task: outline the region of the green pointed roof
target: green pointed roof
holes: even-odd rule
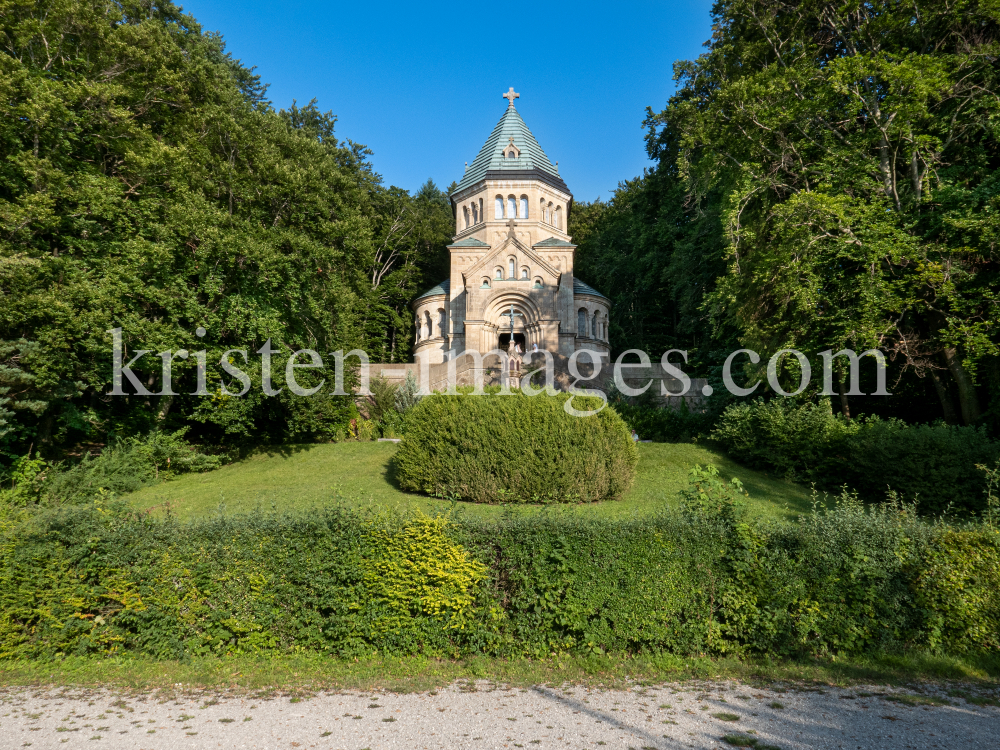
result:
[[[569,194],[568,188],[513,105],[510,104],[476,158],[466,171],[455,192],[460,191],[488,177],[507,178],[537,178]],[[518,158],[505,158],[504,151],[512,139],[519,152]]]

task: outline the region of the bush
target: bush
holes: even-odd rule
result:
[[[1000,453],[1000,447],[981,428],[949,426],[939,422],[931,425],[908,425],[898,420],[883,420],[876,417],[848,420],[832,411],[826,399],[817,404],[780,399],[769,401],[760,400],[732,405],[725,410],[711,436],[736,460],[753,467],[771,469],[789,477],[809,481],[828,489],[845,485],[857,491],[865,501],[883,498],[888,488],[916,502],[922,514],[939,514],[949,508],[964,513],[981,513],[986,507],[986,479],[977,464],[992,464]]]
[[[41,493],[58,502],[70,503],[90,500],[100,493],[126,494],[181,473],[205,471],[218,468],[223,464],[219,456],[206,455],[184,440],[186,428],[172,433],[154,432],[144,437],[127,438],[106,449],[98,456],[87,455],[78,463],[68,467],[57,465],[47,472]]]
[[[620,498],[633,482],[638,454],[625,424],[613,410],[605,408],[594,416],[576,417],[563,410],[570,394],[527,396],[516,390],[510,395],[433,395],[424,398],[406,414],[404,439],[395,457],[396,476],[402,489],[487,503],[587,502]],[[575,396],[572,404],[579,410],[596,409],[601,403],[597,398]]]
[[[916,604],[926,612],[925,639],[928,646],[937,649],[946,648],[954,652],[999,650],[1000,646],[1000,547],[997,543],[997,535],[994,529],[962,530],[940,529],[915,566],[913,588],[916,595]]]
[[[613,408],[622,418],[630,429],[634,429],[641,439],[667,443],[688,442],[702,434],[707,434],[712,427],[716,417],[708,412],[701,413],[689,411],[686,402],[682,402],[679,408],[661,407],[650,405],[615,404]]]
[[[791,478],[806,479],[824,484],[839,475],[844,465],[847,438],[859,429],[860,422],[847,420],[838,414],[833,414],[828,399],[821,400],[818,404],[795,402],[790,399],[758,400],[736,403],[726,408],[711,435],[736,460],[750,467],[773,469]]]
[[[182,524],[133,513],[116,501],[73,506],[20,508],[0,516],[0,659],[140,653],[168,659],[192,655],[306,651],[329,654],[546,656],[555,653],[647,652],[782,655],[786,656],[899,652],[914,646],[948,652],[996,652],[1000,647],[1000,533],[987,523],[960,525],[922,522],[909,507],[890,503],[867,509],[850,494],[790,526],[747,516],[740,487],[711,469],[694,468],[682,509],[626,520],[586,519],[554,509],[540,514],[490,519],[396,515],[332,508],[295,516],[257,513]]]

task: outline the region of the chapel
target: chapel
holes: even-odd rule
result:
[[[507,351],[512,338],[522,351],[531,352],[534,347],[567,357],[582,349],[609,356],[608,319],[610,300],[574,276],[574,245],[566,230],[573,200],[571,192],[523,120],[513,103],[519,96],[512,87],[502,96],[508,100],[506,110],[450,197],[456,222],[450,253],[450,276],[414,300],[417,329],[414,353],[417,359],[432,364],[442,363],[468,349],[484,354],[495,349]]]

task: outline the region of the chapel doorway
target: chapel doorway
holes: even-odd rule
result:
[[[498,344],[498,348],[503,351],[507,351],[510,342],[511,334],[509,333],[503,333],[499,335]],[[522,352],[526,351],[525,340],[524,333],[513,333],[514,342],[520,346]]]

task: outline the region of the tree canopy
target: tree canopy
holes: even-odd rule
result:
[[[713,35],[702,57],[674,65],[678,89],[662,112],[647,112],[647,149],[657,166],[641,179],[623,184],[582,240],[584,268],[594,268],[593,282],[610,290],[616,304],[615,344],[630,346],[655,341],[661,346],[683,337],[710,364],[712,348],[733,339],[765,355],[791,347],[812,356],[823,350],[878,348],[892,359],[899,389],[919,399],[930,381],[941,404],[937,415],[971,424],[982,418],[983,384],[996,380],[1000,317],[997,293],[1000,180],[998,173],[1000,6],[995,0],[960,0],[954,3],[838,0],[721,0],[713,7]],[[626,281],[632,273],[642,274],[635,289]],[[632,300],[645,299],[634,313]]]
[[[205,437],[275,439],[316,436],[348,406],[343,399],[216,399],[212,407],[181,396],[111,398],[111,328],[122,327],[126,352],[208,349],[210,363],[230,348],[257,348],[269,339],[280,352],[309,347],[323,352],[360,346],[382,361],[408,359],[413,325],[407,302],[424,286],[438,281],[452,214],[446,197],[431,181],[415,196],[382,184],[366,147],[335,136],[336,117],[313,102],[275,111],[257,74],[227,53],[221,37],[205,32],[173,3],[142,0],[1,0],[0,11],[0,94],[6,114],[0,123],[0,449],[9,454],[37,445],[65,446],[98,436],[144,429],[167,420],[199,425]],[[173,364],[175,390],[194,391],[196,363],[179,359]],[[150,354],[132,368],[151,385],[159,378],[160,359]]]

